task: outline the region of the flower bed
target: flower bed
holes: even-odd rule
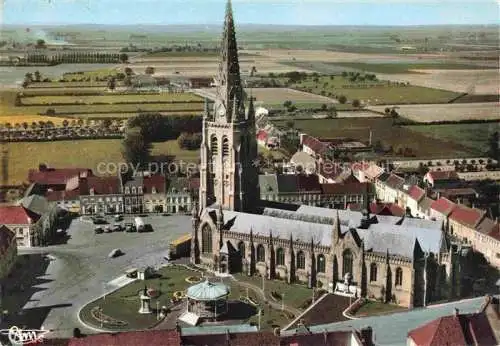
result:
[[[151,298],[157,298],[160,294],[158,290],[151,288],[150,287],[147,291],[147,295]]]
[[[186,277],[185,281],[191,284],[193,284],[201,282],[201,277],[191,276],[187,277]]]
[[[178,300],[182,299],[186,297],[185,293],[182,291],[177,291],[173,293],[173,298],[177,300]]]
[[[122,327],[127,325],[129,323],[122,321],[121,321],[106,315],[102,313],[99,307],[93,307],[91,311],[91,316],[99,322],[101,322],[109,326],[113,326]]]

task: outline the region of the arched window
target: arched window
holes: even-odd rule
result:
[[[202,229],[202,253],[212,253],[212,231],[210,227],[211,226],[205,225]]]
[[[223,157],[228,157],[229,155],[229,142],[228,138],[224,136],[223,138],[222,149],[222,153]]]
[[[304,251],[299,251],[297,255],[297,269],[305,269],[305,256],[303,252]]]
[[[343,271],[342,275],[344,276],[348,273],[350,273],[353,277],[353,255],[350,249],[346,249],[343,253]]]
[[[241,242],[239,242],[238,246],[238,250],[241,256],[241,257],[245,257],[245,244],[242,240]]]
[[[218,153],[218,144],[217,137],[214,135],[212,135],[210,139],[210,148],[212,155],[212,156],[216,156]]]
[[[376,263],[371,263],[370,266],[370,281],[372,282],[377,281],[377,267]]]
[[[279,248],[276,253],[276,264],[279,265],[285,265],[285,254],[283,249],[281,248]]]
[[[259,244],[257,248],[257,262],[265,262],[265,249],[263,245],[261,244]]]
[[[396,270],[395,275],[396,275],[395,280],[395,286],[400,286],[402,285],[403,277],[403,272],[401,268],[399,266]]]
[[[317,273],[325,273],[325,266],[326,268],[325,261],[325,256],[322,254],[320,254],[317,258]]]

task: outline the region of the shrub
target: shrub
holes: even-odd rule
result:
[[[347,102],[347,97],[343,95],[340,95],[338,98],[339,103],[344,104]]]

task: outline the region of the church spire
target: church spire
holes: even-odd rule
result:
[[[228,122],[244,120],[243,90],[241,82],[236,38],[232,7],[230,0],[227,1],[224,28],[221,44],[221,49],[218,73],[216,79],[217,88],[216,93],[217,97],[215,107],[216,117],[225,117]]]

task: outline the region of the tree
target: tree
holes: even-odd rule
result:
[[[328,116],[331,118],[336,118],[337,116],[337,110],[335,106],[333,105],[332,105],[328,107],[328,112],[329,112]]]
[[[63,127],[68,127],[69,123],[70,122],[66,119],[64,119],[62,123]]]
[[[41,80],[41,74],[38,70],[34,72],[34,78],[35,80],[33,81],[37,82],[40,82]]]
[[[326,104],[322,104],[321,106],[321,110],[324,111],[328,110],[327,109],[327,105]]]
[[[123,63],[127,62],[129,57],[128,56],[126,53],[121,53],[119,56],[120,63],[121,62]]]
[[[348,76],[348,72],[344,71],[341,73],[341,74],[343,78],[346,78]]]
[[[292,101],[288,100],[284,101],[283,105],[285,108],[289,108],[292,104]]]
[[[110,77],[108,80],[107,84],[107,88],[110,90],[114,90],[116,87],[116,81],[115,77]]]
[[[500,138],[498,130],[489,137],[488,141],[489,149],[487,153],[488,156],[496,160],[500,160]]]
[[[39,39],[36,42],[36,46],[34,47],[38,49],[42,49],[46,48],[46,44],[44,40],[43,39]]]
[[[145,74],[149,75],[153,75],[155,72],[155,71],[154,67],[148,66],[147,68],[146,66],[145,73]]]
[[[360,106],[360,101],[358,99],[354,99],[352,102],[352,106],[356,108],[359,108]]]
[[[81,127],[83,126],[84,122],[85,121],[81,118],[80,117],[77,121],[78,126]]]
[[[338,98],[339,103],[344,104],[348,101],[347,100],[346,96],[342,95],[341,94]]]
[[[141,128],[129,128],[126,133],[124,139],[122,143],[122,154],[127,163],[135,165],[144,166],[149,160],[150,156],[150,152],[152,147],[150,142],[145,140],[141,132]]]
[[[130,76],[133,75],[133,71],[130,67],[126,67],[124,70],[124,72],[126,76]]]
[[[292,121],[287,121],[286,124],[287,128],[290,129],[294,129],[295,123]]]

